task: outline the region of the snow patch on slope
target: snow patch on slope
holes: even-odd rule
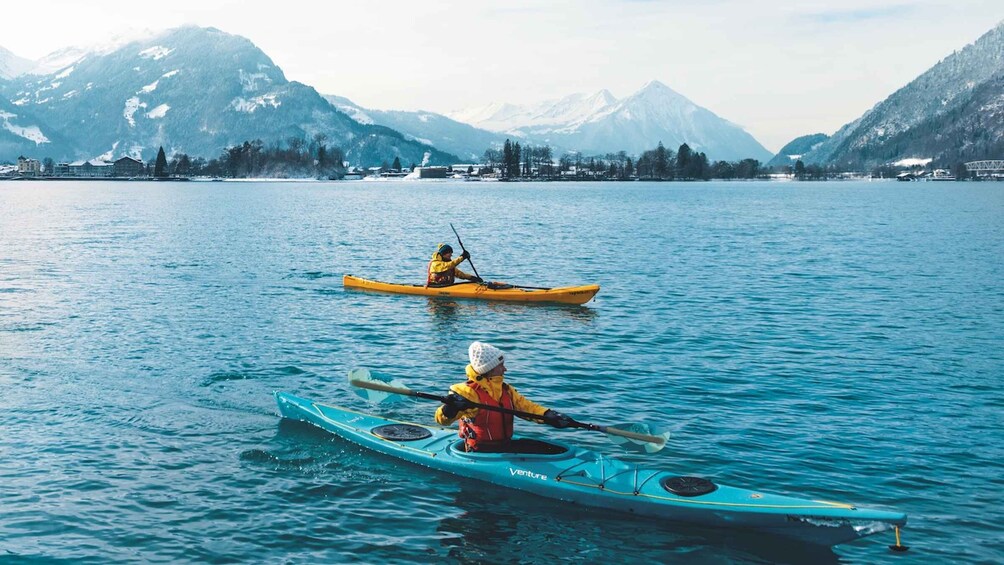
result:
[[[141,108],[146,108],[147,104],[143,102],[140,102],[139,98],[135,96],[126,100],[123,112],[123,115],[131,127],[135,127],[135,123],[134,114]]]
[[[249,99],[241,97],[235,98],[231,103],[231,107],[238,112],[252,113],[261,108],[268,107],[277,108],[282,104],[277,98],[276,94],[268,94]]]
[[[259,90],[260,87],[267,85],[271,85],[272,81],[270,77],[265,73],[260,72],[256,73],[248,73],[241,68],[239,71],[239,79],[243,89],[246,92]]]
[[[167,104],[161,104],[156,107],[145,115],[150,118],[153,119],[163,118],[171,107]]]
[[[903,167],[926,166],[932,162],[934,158],[905,158],[892,163],[893,166]]]
[[[174,49],[161,46],[154,46],[140,51],[138,55],[142,58],[147,59],[159,60],[167,56],[174,51]]]
[[[27,73],[34,75],[47,75],[69,67],[73,67],[84,59],[89,52],[83,49],[71,47],[54,52],[36,61],[34,67]]]
[[[116,141],[110,150],[103,154],[99,155],[96,159],[100,161],[110,162],[113,159],[114,153],[117,148],[119,144],[119,141]]]
[[[360,124],[371,125],[375,123],[371,116],[364,111],[364,109],[356,105],[346,98],[328,95],[324,97],[327,101],[340,111],[346,114],[351,118]]]
[[[17,136],[33,141],[37,145],[49,142],[48,138],[42,133],[39,127],[34,125],[30,126],[22,126],[9,122],[18,115],[0,110],[0,117],[3,121],[3,128]]]
[[[71,65],[52,78],[57,79],[64,79],[70,75],[75,69],[75,66]]]

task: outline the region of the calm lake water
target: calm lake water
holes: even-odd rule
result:
[[[1003,562],[1004,550],[1004,183],[822,183],[525,184],[425,183],[142,183],[4,182],[0,190],[0,561],[323,562],[829,562],[872,563],[892,560],[889,533],[823,551],[745,540],[723,531],[692,531],[643,519],[568,507],[399,463],[302,424],[279,420],[273,390],[430,422],[435,404],[409,400],[387,409],[369,406],[350,391],[345,374],[359,365],[398,375],[415,388],[438,391],[461,379],[469,341],[483,339],[508,349],[509,380],[531,399],[595,422],[662,422],[674,431],[668,448],[649,456],[621,452],[599,435],[520,423],[520,430],[580,443],[612,455],[740,486],[902,510],[909,514],[904,562]],[[448,222],[454,222],[483,277],[531,285],[602,284],[600,295],[585,307],[492,304],[344,291],[341,274],[419,283],[435,243],[454,240]]]

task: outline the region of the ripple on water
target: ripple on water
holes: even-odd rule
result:
[[[287,376],[298,376],[308,374],[305,370],[295,366],[281,366],[281,367],[257,369],[258,370],[242,370],[222,371],[213,373],[201,381],[201,386],[208,387],[221,383],[252,379],[263,379]]]
[[[365,405],[345,382],[347,370],[364,365],[422,390],[441,391],[463,378],[467,344],[476,338],[496,343],[507,350],[507,379],[530,399],[597,424],[642,421],[665,424],[674,432],[669,447],[651,457],[618,452],[601,434],[552,430],[520,421],[521,432],[561,439],[629,460],[743,486],[904,510],[911,516],[905,539],[918,559],[933,562],[1003,562],[1000,534],[1004,441],[1001,433],[1004,301],[999,282],[1004,193],[988,183],[920,187],[891,183],[510,184],[489,186],[359,183],[41,183],[0,190],[0,208],[11,211],[0,225],[0,409],[4,415],[0,446],[0,551],[27,561],[296,562],[494,562],[559,561],[872,563],[887,560],[889,539],[875,538],[817,554],[724,531],[706,532],[546,502],[374,455],[308,425],[278,420],[271,391],[285,389],[316,400],[428,423],[436,404],[409,400],[388,406]],[[580,307],[535,306],[347,292],[337,279],[343,273],[419,284],[432,246],[453,236],[447,225],[429,221],[430,202],[450,202],[456,224],[484,277],[542,287],[597,282],[603,287],[594,301]]]

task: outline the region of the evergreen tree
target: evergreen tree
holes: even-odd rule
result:
[[[710,167],[708,159],[705,153],[701,152],[696,154],[692,160],[692,175],[694,179],[709,180],[711,175]]]
[[[401,164],[400,157],[396,156],[391,166],[392,169],[398,172],[400,172],[401,168]]]
[[[692,151],[688,144],[684,143],[679,147],[676,160],[676,167],[679,175],[684,178],[693,178],[692,173],[692,166],[691,162],[692,156]]]
[[[179,159],[177,165],[175,169],[175,174],[182,176],[187,176],[191,174],[191,160],[187,154],[182,154]]]
[[[804,180],[806,172],[804,162],[800,159],[796,161],[794,168],[794,177],[798,180]]]
[[[516,142],[513,146],[512,153],[512,161],[510,167],[510,176],[520,177],[521,150],[520,143]]]
[[[503,149],[502,161],[501,165],[502,167],[503,177],[508,177],[510,172],[513,155],[512,145],[509,139],[506,139]]]
[[[154,169],[154,176],[159,178],[167,176],[167,162],[166,155],[162,146],[159,149],[156,159]]]
[[[711,168],[711,175],[713,178],[726,179],[733,179],[736,175],[735,166],[731,163],[727,161],[715,161]]]
[[[655,149],[653,166],[655,176],[660,179],[664,179],[668,177],[669,167],[669,161],[666,149],[660,140],[656,149]]]
[[[965,164],[960,162],[956,164],[953,168],[953,174],[957,181],[961,181],[966,180],[969,176],[969,172]]]
[[[327,164],[328,159],[327,150],[326,146],[322,144],[317,149],[317,166],[319,170],[323,171],[327,168],[328,162]]]

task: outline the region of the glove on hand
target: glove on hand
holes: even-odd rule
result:
[[[460,411],[474,407],[473,403],[467,399],[451,391],[446,397],[446,399],[442,407],[442,414],[448,418],[454,418]]]
[[[545,423],[556,428],[566,428],[572,426],[573,420],[567,416],[559,412],[549,409],[542,416]]]
[[[465,260],[469,260],[471,256],[469,252],[466,250],[464,250],[461,255]]]

